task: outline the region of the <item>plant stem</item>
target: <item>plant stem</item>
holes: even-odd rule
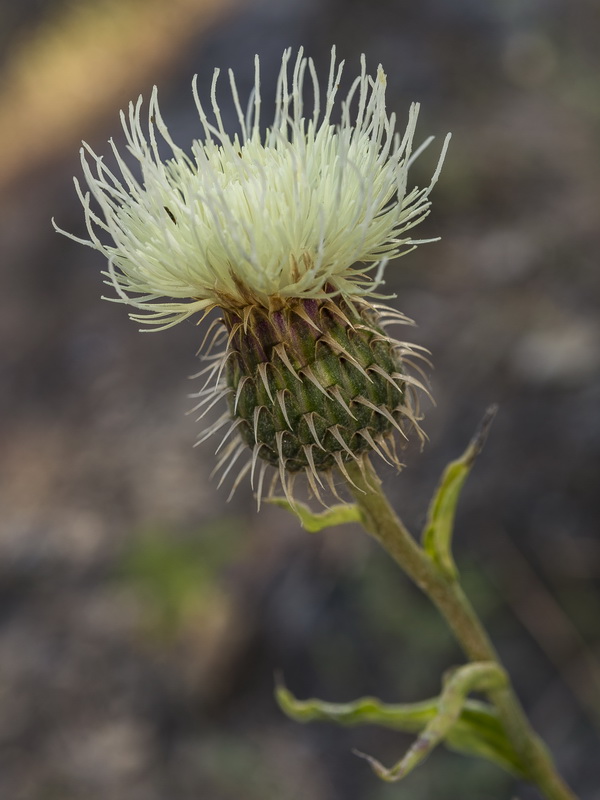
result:
[[[364,471],[354,462],[347,463],[347,469],[352,482],[349,487],[360,510],[363,524],[368,533],[380,543],[414,582],[433,602],[446,620],[467,657],[471,661],[490,661],[501,664],[498,654],[458,581],[447,578],[417,543],[391,507],[381,488],[381,482],[369,461],[365,458]],[[532,728],[511,685],[505,688],[490,690],[488,695],[498,710],[507,734],[521,759],[530,781],[537,786],[548,800],[578,800],[557,772],[551,757],[544,744]]]

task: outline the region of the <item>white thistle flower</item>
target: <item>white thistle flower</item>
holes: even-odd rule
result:
[[[198,395],[208,411],[221,396],[228,396],[230,409],[207,434],[233,420],[226,437],[235,432],[219,463],[228,472],[248,444],[253,454],[239,475],[254,471],[258,458],[276,468],[286,493],[291,494],[288,476],[304,471],[316,495],[324,472],[330,479],[332,466],[345,473],[344,463],[374,449],[387,460],[398,461],[388,445],[393,430],[407,420],[416,425],[405,366],[408,346],[388,337],[383,330],[386,320],[366,299],[376,297],[386,262],[422,243],[408,234],[430,211],[429,195],[439,175],[449,136],[428,187],[407,189],[408,167],[430,140],[412,152],[418,105],[412,104],[403,137],[395,132],[396,116],[386,112],[385,98],[386,78],[380,65],[374,78],[368,75],[363,55],[360,73],[341,102],[341,122],[334,122],[342,66],[332,52],[326,93],[322,101],[314,63],[299,51],[290,73],[290,49],[284,52],[276,89],[274,121],[266,130],[262,128],[259,59],[255,59],[255,84],[245,111],[242,107],[232,71],[228,79],[240,129],[232,136],[225,130],[217,101],[218,69],[214,73],[211,91],[212,121],[199,99],[195,82],[193,92],[203,132],[188,154],[173,141],[159,111],[156,87],[150,98],[147,121],[142,120],[142,97],[120,116],[129,152],[139,165],[140,178],[134,174],[111,139],[119,176],[85,143],[80,154],[88,192],[75,185],[85,213],[89,240],[65,234],[102,252],[108,260],[107,281],[117,293],[113,299],[138,309],[131,318],[161,329],[219,306],[224,311],[226,350],[208,369],[208,384]],[[311,84],[314,101],[308,114],[303,102],[305,81]],[[167,144],[172,156],[163,161],[159,153],[159,137]],[[305,388],[317,386],[321,404]],[[391,313],[395,321],[407,321],[399,312]],[[263,467],[258,493],[262,492]]]
[[[90,191],[84,194],[75,181],[85,211],[89,240],[67,235],[102,252],[111,264],[107,273],[119,300],[146,312],[132,317],[165,327],[213,306],[242,306],[252,302],[268,306],[280,298],[320,298],[335,292],[345,296],[372,295],[381,281],[381,269],[373,276],[366,274],[419,243],[406,234],[429,213],[429,193],[438,177],[444,152],[428,188],[407,190],[407,179],[418,112],[418,105],[411,106],[407,128],[402,139],[395,132],[395,115],[386,113],[385,98],[386,77],[380,65],[374,79],[366,73],[365,58],[361,58],[361,71],[341,104],[341,124],[331,122],[344,62],[337,65],[333,50],[326,93],[322,104],[314,63],[299,52],[289,79],[290,49],[284,53],[277,85],[275,119],[266,131],[261,130],[261,105],[259,59],[255,58],[255,85],[245,113],[240,104],[233,73],[228,74],[241,130],[232,137],[223,126],[216,95],[219,70],[215,70],[210,97],[214,119],[211,123],[194,87],[194,96],[205,139],[193,141],[190,155],[174,143],[159,111],[156,87],[151,94],[146,125],[142,119],[142,97],[121,118],[129,150],[141,167],[141,182],[130,170],[111,139],[111,146],[122,176],[117,176],[87,144],[81,150],[82,166]],[[302,100],[307,68],[315,97],[311,115],[307,118]],[[157,134],[168,144],[173,156],[164,162],[158,153]],[[103,216],[92,210],[91,195],[97,201]],[[107,244],[98,237],[103,230],[113,241]]]

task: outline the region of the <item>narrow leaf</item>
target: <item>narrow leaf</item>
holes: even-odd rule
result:
[[[448,748],[466,755],[485,758],[519,777],[526,777],[526,771],[506,735],[495,708],[484,702],[469,699],[465,696],[472,691],[483,691],[505,682],[506,676],[500,668],[492,664],[469,664],[457,670],[447,682],[441,695],[421,702],[405,704],[386,704],[373,697],[364,697],[348,703],[329,703],[318,699],[298,700],[281,682],[277,685],[275,695],[281,710],[289,717],[300,722],[323,721],[348,726],[371,724],[405,732],[420,734],[414,744],[398,763],[389,770],[371,757],[358,753],[367,759],[380,778],[390,781],[398,780],[413,769],[443,740]]]
[[[420,732],[435,715],[437,711],[438,697],[421,702],[408,704],[386,704],[374,697],[365,697],[346,703],[331,703],[314,698],[299,701],[283,684],[277,684],[275,696],[282,711],[290,718],[303,723],[315,721],[324,721],[346,726],[352,726],[362,724],[374,724],[389,728],[406,732]]]
[[[512,744],[506,735],[496,709],[488,704],[473,700],[467,700],[459,718],[446,737],[445,744],[449,749],[462,754],[487,759],[517,777],[528,780],[529,776]]]
[[[429,507],[427,520],[423,533],[423,545],[426,551],[448,578],[456,579],[457,571],[451,552],[452,538],[456,508],[461,491],[475,461],[484,446],[489,430],[497,411],[497,406],[490,406],[487,411],[475,435],[461,457],[451,462],[446,468]]]
[[[317,532],[325,528],[352,522],[360,522],[361,514],[356,504],[337,504],[319,513],[313,513],[306,504],[299,502],[290,503],[285,497],[271,497],[267,501],[294,513],[299,519],[303,527],[310,532]]]

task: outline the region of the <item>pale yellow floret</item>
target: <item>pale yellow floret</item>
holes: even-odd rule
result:
[[[117,174],[86,144],[80,151],[88,192],[76,187],[85,212],[89,240],[77,240],[102,252],[108,258],[107,282],[115,288],[116,300],[139,309],[133,318],[162,329],[216,305],[233,307],[256,303],[269,306],[277,299],[332,296],[376,296],[386,262],[420,244],[408,234],[429,212],[429,194],[438,177],[448,140],[429,186],[407,190],[408,167],[418,154],[411,151],[419,106],[412,105],[402,139],[395,131],[395,114],[387,115],[385,103],[385,74],[380,66],[375,78],[367,75],[364,56],[360,73],[341,102],[341,121],[333,122],[343,62],[337,64],[332,50],[328,82],[322,104],[314,63],[300,51],[292,65],[290,49],[285,51],[277,84],[275,117],[270,127],[262,130],[259,61],[256,57],[254,88],[245,111],[241,106],[233,74],[228,75],[240,130],[232,136],[225,130],[216,96],[219,71],[215,70],[211,92],[211,120],[199,99],[194,83],[194,94],[203,134],[187,153],[174,143],[161,116],[155,87],[150,99],[147,119],[142,121],[142,97],[121,117],[129,151],[137,163],[137,176],[111,140]],[[314,99],[309,115],[304,108],[303,92],[308,73]],[[172,150],[168,160],[161,159],[157,136]]]

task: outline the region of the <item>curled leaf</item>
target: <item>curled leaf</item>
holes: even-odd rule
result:
[[[317,532],[325,528],[352,522],[360,522],[361,518],[360,510],[356,504],[338,504],[330,507],[323,512],[315,513],[305,504],[297,501],[293,503],[283,497],[276,496],[269,498],[268,502],[286,509],[296,515],[305,529],[310,532]]]
[[[366,759],[379,777],[387,781],[398,781],[423,762],[437,745],[443,742],[448,748],[467,755],[485,758],[519,777],[526,777],[526,771],[512,745],[506,735],[495,708],[489,704],[467,698],[471,691],[486,691],[506,684],[506,674],[499,666],[491,662],[480,662],[466,665],[454,671],[445,684],[440,696],[416,703],[400,704],[386,704],[374,697],[364,697],[348,703],[330,703],[317,699],[299,700],[279,681],[274,696],[285,715],[299,722],[325,721],[347,726],[363,724],[374,724],[401,731],[419,734],[415,742],[403,757],[389,770],[375,759],[362,753],[356,753]]]

